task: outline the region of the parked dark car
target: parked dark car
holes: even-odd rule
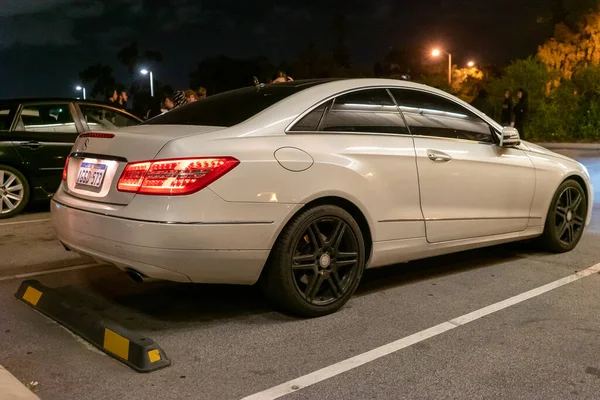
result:
[[[32,99],[0,100],[0,219],[9,218],[21,212],[28,202],[50,198],[60,184],[65,160],[79,134],[96,130],[110,130],[139,124],[141,120],[133,115],[122,110],[98,102],[55,98],[51,99]]]

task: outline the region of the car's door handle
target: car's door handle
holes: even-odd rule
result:
[[[427,155],[429,159],[435,162],[447,162],[453,159],[452,158],[452,157],[442,152],[437,151],[433,150],[427,150]]]
[[[24,142],[20,144],[21,147],[25,147],[33,149],[35,149],[39,148],[43,146],[44,145],[36,141],[30,141],[28,142]]]

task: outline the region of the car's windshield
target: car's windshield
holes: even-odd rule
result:
[[[208,97],[203,100],[186,105],[163,114],[145,122],[144,124],[194,125],[229,127],[236,125],[246,120],[282,100],[302,90],[323,82],[324,81],[312,81],[305,83],[296,82],[292,84],[279,84],[260,87],[252,87],[234,90]]]

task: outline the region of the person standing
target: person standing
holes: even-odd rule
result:
[[[513,108],[514,108],[512,99],[510,91],[506,90],[504,94],[504,99],[502,107],[501,116],[501,125],[506,126],[510,126],[514,123],[513,114]]]
[[[175,106],[171,97],[173,95],[166,95],[162,104],[161,111],[161,113],[164,113],[169,111],[173,109]]]
[[[172,99],[172,103],[174,104],[174,109],[182,106],[188,104],[186,96],[184,91],[182,90],[177,90],[173,95],[171,99]]]
[[[120,92],[116,106],[124,110],[127,110],[127,106],[128,96],[126,90],[122,89]]]
[[[205,88],[204,87],[200,87],[196,90],[197,98],[198,100],[202,100],[206,98],[207,96],[207,92]]]
[[[198,100],[196,92],[194,90],[188,89],[189,90],[185,90],[184,95],[185,93],[186,100],[188,104],[192,103]]]
[[[113,87],[111,87],[108,91],[107,89],[106,98],[106,103],[112,106],[117,107],[119,106],[118,102],[119,98],[119,95],[117,89]]]
[[[479,91],[478,96],[472,101],[471,105],[488,116],[493,119],[495,118],[495,110],[493,105],[489,99],[489,94],[485,88],[481,88]]]
[[[272,80],[271,82],[272,84],[290,82],[294,80],[283,71],[277,71],[274,75]]]
[[[518,102],[514,108],[514,126],[518,131],[521,138],[524,139],[526,138],[526,134],[524,128],[524,126],[528,118],[529,111],[528,96],[527,92],[523,89],[519,89],[517,94]]]

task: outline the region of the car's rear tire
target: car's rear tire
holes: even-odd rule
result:
[[[544,232],[540,239],[540,243],[546,250],[559,253],[569,252],[575,248],[579,242],[583,234],[588,211],[588,204],[585,192],[580,184],[574,180],[567,180],[560,185],[551,203],[546,220]]]
[[[12,167],[4,165],[0,165],[0,219],[10,218],[20,213],[28,203],[30,194],[30,186],[25,176],[19,171]]]
[[[365,265],[365,248],[363,236],[359,226],[353,217],[342,208],[331,205],[320,205],[303,211],[294,217],[283,230],[277,240],[271,253],[260,282],[261,287],[266,296],[279,306],[298,315],[306,317],[319,317],[335,312],[344,306],[355,291],[361,279]]]

